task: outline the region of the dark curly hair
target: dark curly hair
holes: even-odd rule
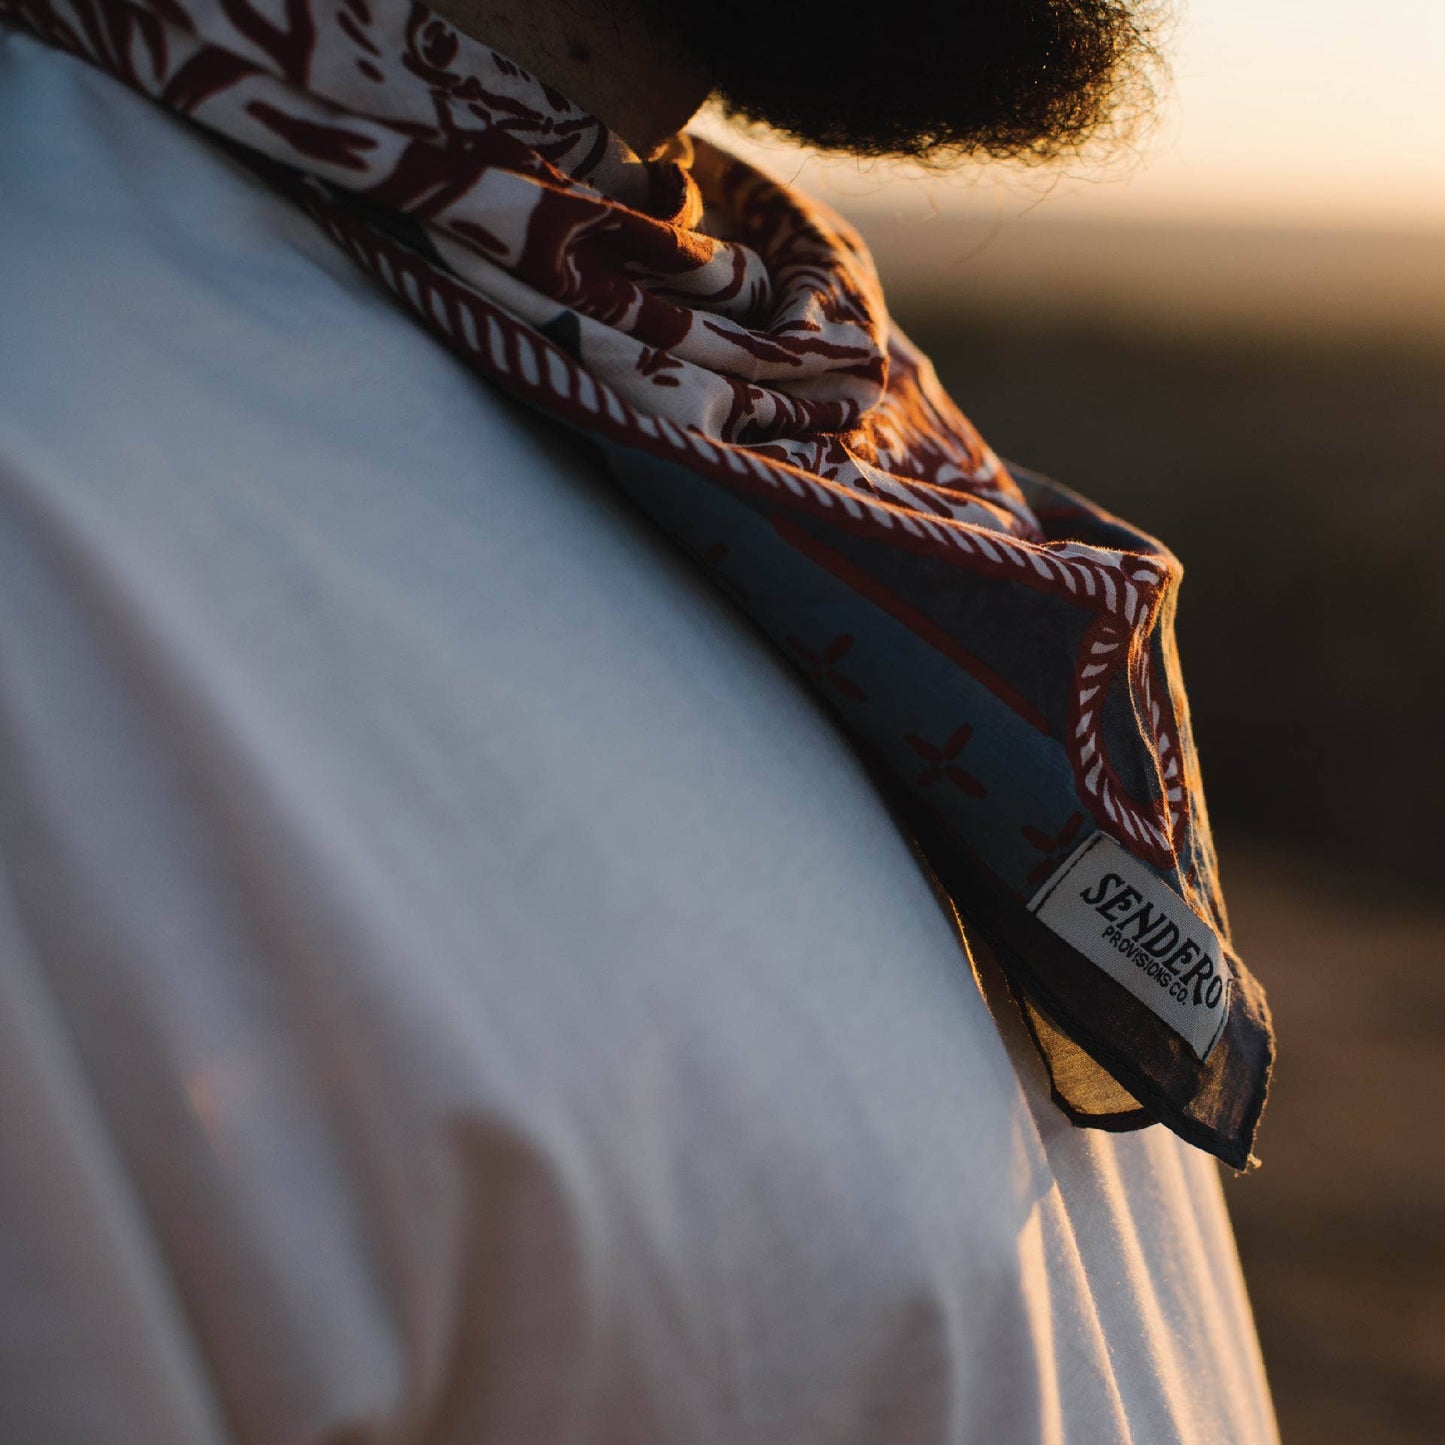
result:
[[[869,0],[645,0],[649,13],[710,71],[725,109],[737,118],[764,124],[812,147],[867,157],[901,157],[938,165],[966,158],[1048,159],[1080,153],[1092,140],[1128,131],[1153,106],[1161,9],[1154,0]]]

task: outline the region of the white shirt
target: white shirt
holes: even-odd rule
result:
[[[8,1445],[310,1445],[339,1440],[433,1445],[945,1445],[1271,1442],[1275,1430],[1214,1163],[1158,1128],[1122,1137],[1071,1129],[1005,1001],[989,1004],[904,835],[819,703],[738,614],[606,482],[584,448],[469,376],[300,215],[189,129],[95,70],[0,27],[0,1438]]]

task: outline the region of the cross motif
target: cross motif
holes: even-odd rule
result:
[[[820,653],[816,653],[791,635],[786,639],[788,644],[799,656],[815,679],[829,684],[837,691],[852,701],[861,703],[867,701],[867,694],[860,686],[836,667],[852,648],[854,639],[850,633],[844,633],[833,638]]]
[[[1084,814],[1076,811],[1067,821],[1057,835],[1051,835],[1033,825],[1026,825],[1021,829],[1022,837],[1044,856],[1028,875],[1027,882],[1032,886],[1040,885],[1052,874],[1063,861],[1062,856],[1075,840],[1084,822]]]
[[[905,734],[904,740],[927,764],[914,780],[919,787],[929,787],[941,780],[946,780],[952,785],[972,797],[979,798],[986,795],[986,789],[980,781],[955,761],[972,737],[974,731],[971,725],[963,724],[954,731],[941,748],[914,733]]]

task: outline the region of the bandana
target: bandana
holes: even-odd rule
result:
[[[1264,996],[1231,948],[1171,629],[1181,567],[1164,547],[1058,485],[1001,464],[942,391],[929,365],[889,320],[867,250],[841,219],[704,141],[678,137],[663,155],[644,162],[593,116],[420,6],[346,0],[0,0],[0,17],[88,60],[201,128],[306,210],[328,236],[475,372],[593,440],[617,483],[759,623],[830,704],[918,842],[936,880],[999,960],[1050,1072],[1055,1100],[1076,1124],[1123,1130],[1158,1121],[1237,1168],[1247,1166],[1274,1050]]]

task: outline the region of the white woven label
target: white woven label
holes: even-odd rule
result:
[[[1044,924],[1130,992],[1185,1041],[1201,1061],[1207,1059],[1223,1029],[1230,1003],[1230,976],[1219,937],[1172,889],[1109,837],[1097,832],[1078,848],[1034,896],[1029,908]]]

